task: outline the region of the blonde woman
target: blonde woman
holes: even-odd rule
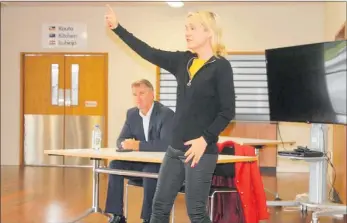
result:
[[[150,223],[168,223],[170,212],[177,194],[185,182],[186,207],[191,223],[207,223],[211,222],[206,211],[206,207],[212,178],[218,158],[217,143],[219,135],[235,116],[235,98],[232,69],[229,61],[224,58],[225,48],[221,40],[221,28],[219,24],[217,15],[211,12],[201,11],[188,14],[186,21],[186,31],[185,36],[189,50],[170,52],[153,48],[136,37],[121,26],[113,10],[109,6],[106,16],[106,25],[132,49],[144,59],[170,72],[177,78],[177,97],[176,108],[170,142],[161,167],[155,195],[153,200],[152,213]]]

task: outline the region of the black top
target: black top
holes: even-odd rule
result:
[[[219,135],[226,127],[235,116],[235,96],[233,78],[233,72],[229,61],[222,57],[211,57],[200,70],[195,74],[194,78],[190,81],[189,70],[193,60],[197,55],[189,51],[177,51],[173,52],[156,49],[151,47],[136,37],[119,24],[113,31],[133,50],[146,60],[166,70],[174,75],[177,81],[177,99],[175,117],[174,115],[170,144],[173,148],[186,151],[189,146],[185,146],[184,142],[203,136],[208,145],[206,149],[205,153],[218,153],[216,144],[218,140]]]

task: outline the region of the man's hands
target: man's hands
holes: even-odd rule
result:
[[[191,146],[187,152],[185,154],[186,158],[187,157],[185,161],[187,163],[192,159],[191,167],[195,167],[195,166],[199,161],[202,155],[203,155],[206,148],[207,144],[204,138],[202,137],[198,137],[200,138],[195,139],[185,142],[185,145],[191,145]]]
[[[125,140],[124,140],[121,144],[124,149],[130,149],[134,150],[139,151],[139,147],[140,141],[139,141],[132,139],[127,139]]]
[[[110,29],[114,29],[118,26],[119,22],[115,13],[111,7],[109,6],[111,5],[106,5],[107,7],[107,11],[105,15],[106,24]]]

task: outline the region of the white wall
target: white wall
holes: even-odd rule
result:
[[[326,2],[325,11],[325,37],[327,41],[331,41],[334,40],[335,36],[337,33],[342,27],[342,26],[346,21],[346,16],[347,2]]]
[[[103,20],[105,8],[96,6],[42,7],[27,7],[19,6],[13,7],[7,6],[1,14],[1,145],[1,165],[17,165],[19,161],[19,111],[20,87],[19,83],[20,69],[20,51],[43,52],[52,51],[41,48],[41,23],[85,22],[88,27],[88,48],[79,51],[94,52],[109,52],[109,146],[115,146],[115,142],[124,119],[126,109],[132,105],[130,90],[130,83],[134,80],[140,78],[147,78],[155,84],[155,67],[145,62],[129,50],[105,29]],[[238,51],[261,51],[268,48],[324,41],[324,27],[325,3],[258,3],[250,2],[248,3],[225,3],[209,5],[208,9],[220,14],[224,21],[225,29],[225,41],[229,50]],[[186,7],[179,9],[170,8],[164,4],[143,7],[135,6],[122,6],[115,9],[119,16],[121,22],[126,28],[151,45],[167,49],[185,49],[184,32],[184,17],[188,11],[207,8],[199,5]],[[65,52],[70,51],[64,48]],[[286,135],[281,135],[285,139]]]

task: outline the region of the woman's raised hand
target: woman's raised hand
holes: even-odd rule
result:
[[[106,5],[107,7],[107,11],[105,17],[106,25],[111,29],[115,29],[117,27],[119,23],[116,16],[115,12],[113,10],[110,5]]]

